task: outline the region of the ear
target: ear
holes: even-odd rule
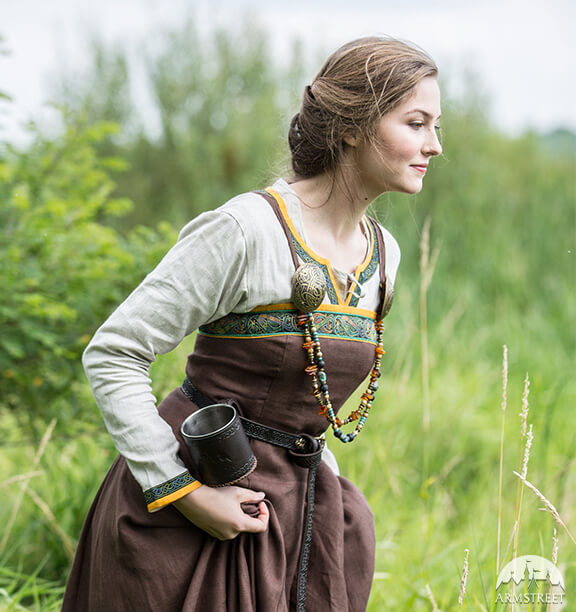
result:
[[[356,133],[351,133],[344,136],[344,140],[345,144],[351,147],[357,147],[359,143],[360,139]]]

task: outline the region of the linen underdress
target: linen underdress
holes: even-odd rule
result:
[[[197,407],[177,387],[157,407],[147,371],[157,355],[170,351],[188,334],[198,329],[194,351],[186,363],[186,374],[204,394],[219,401],[233,399],[244,417],[286,431],[318,436],[328,427],[313,398],[302,334],[290,296],[294,269],[289,240],[302,262],[314,262],[323,270],[329,287],[325,299],[314,315],[326,366],[332,403],[338,409],[363,381],[373,365],[376,336],[374,324],[380,285],[379,263],[385,249],[387,277],[393,283],[400,256],[397,242],[381,227],[384,243],[379,248],[375,221],[365,219],[362,226],[368,241],[366,257],[352,277],[334,269],[308,247],[297,194],[281,179],[268,190],[277,201],[288,231],[283,229],[269,203],[258,193],[243,194],[192,221],[160,264],[98,330],[85,353],[84,364],[94,395],[120,454],[104,480],[86,518],[65,595],[63,612],[139,612],[146,610],[197,612],[287,612],[295,609],[297,571],[306,505],[307,469],[292,463],[286,450],[257,440],[251,440],[258,468],[237,485],[265,492],[270,515],[268,530],[261,534],[243,533],[231,541],[218,541],[190,523],[170,503],[200,486],[179,431],[182,421]],[[307,612],[359,612],[366,609],[374,568],[374,526],[372,513],[362,493],[324,461],[317,470],[313,536],[308,569]]]

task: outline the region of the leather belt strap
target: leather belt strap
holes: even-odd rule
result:
[[[298,569],[297,584],[297,612],[306,612],[307,578],[308,565],[312,540],[312,533],[315,498],[316,471],[322,460],[323,440],[306,434],[295,434],[275,429],[244,418],[240,417],[246,433],[250,437],[287,449],[293,461],[301,467],[308,468],[308,475],[307,490],[303,537]],[[213,404],[217,403],[200,391],[187,377],[181,385],[181,390],[187,398],[201,408]]]
[[[250,437],[288,450],[294,462],[302,467],[310,468],[319,466],[324,443],[323,438],[317,438],[305,433],[296,434],[280,430],[240,417],[242,423],[246,433]],[[187,377],[181,385],[181,389],[188,399],[200,407],[206,406],[217,403],[199,390]]]
[[[298,257],[287,223],[281,211],[278,203],[273,195],[266,191],[256,191],[256,193],[264,198],[269,203],[282,227],[285,234],[292,257],[295,269],[299,267],[300,263]]]
[[[290,455],[293,461],[301,467],[308,468],[316,468],[322,462],[322,457],[323,441],[306,434],[293,434],[274,429],[249,420],[242,417],[240,417],[246,433],[249,437],[288,449]]]

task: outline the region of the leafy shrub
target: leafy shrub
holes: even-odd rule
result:
[[[159,258],[174,238],[174,232],[166,223],[157,229],[137,227],[124,235],[114,228],[112,222],[130,211],[134,205],[128,199],[111,196],[115,186],[110,173],[124,169],[124,162],[118,158],[100,158],[95,151],[96,144],[118,129],[112,123],[87,126],[68,125],[61,136],[52,139],[44,136],[32,125],[35,139],[24,153],[6,144],[0,150],[0,284],[3,288],[0,297],[0,407],[11,410],[36,433],[43,427],[34,423],[56,415],[61,419],[73,417],[79,406],[78,381],[83,379],[79,357],[96,327]]]

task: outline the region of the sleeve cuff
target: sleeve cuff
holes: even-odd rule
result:
[[[175,501],[201,486],[201,483],[195,479],[187,471],[161,484],[144,491],[144,495],[147,506],[148,512],[154,512]]]

